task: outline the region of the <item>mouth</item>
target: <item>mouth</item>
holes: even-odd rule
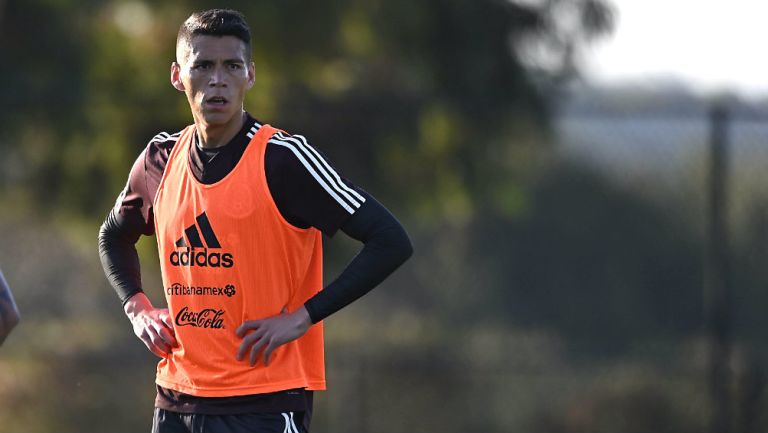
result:
[[[211,96],[205,100],[206,104],[213,107],[221,107],[225,106],[228,102],[228,101],[225,97],[221,96]]]

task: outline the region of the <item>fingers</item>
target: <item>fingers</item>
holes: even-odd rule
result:
[[[173,320],[167,310],[165,310],[165,312],[160,314],[160,317],[162,321],[168,328],[173,329],[174,329],[174,325]]]
[[[145,340],[145,344],[150,351],[157,356],[161,358],[163,358],[167,357],[168,353],[162,351],[158,348],[153,345],[148,343]]]
[[[246,353],[252,345],[262,339],[266,332],[266,329],[262,328],[256,328],[255,330],[242,339],[243,341],[240,346],[236,358],[238,360],[242,360]]]
[[[169,347],[177,347],[177,342],[174,335],[168,327],[160,325],[155,329],[158,335],[161,342],[165,344]]]
[[[151,328],[148,328],[144,334],[142,334],[140,338],[151,352],[160,357],[166,357],[171,351],[170,347],[156,332],[152,332]]]
[[[155,310],[154,313],[140,315],[133,319],[134,331],[139,338],[152,353],[160,357],[167,357],[171,352],[173,347],[178,346],[172,321],[167,310]]]
[[[263,328],[260,328],[246,336],[240,346],[236,357],[238,361],[242,360],[247,352],[250,352],[249,363],[252,367],[255,365],[258,359],[259,352],[263,349],[265,349],[265,366],[268,365],[268,361],[271,354],[280,344],[276,344],[276,338],[272,335],[268,335],[267,331]]]
[[[177,341],[175,337],[175,331],[173,326],[173,322],[170,316],[167,312],[161,313],[159,317],[161,322],[155,326],[155,328],[162,340],[172,347],[177,347],[178,345]]]
[[[257,329],[261,326],[262,320],[254,320],[252,321],[248,321],[244,322],[241,326],[237,328],[236,333],[240,338],[244,337],[248,330]]]
[[[250,355],[250,359],[249,361],[251,366],[255,365],[258,358],[258,354],[259,352],[266,343],[267,345],[267,340],[266,338],[262,338],[252,347]]]
[[[286,323],[287,308],[283,308],[280,315],[264,319],[244,322],[236,331],[236,334],[243,339],[236,356],[237,360],[242,361],[246,353],[250,351],[249,362],[251,366],[255,365],[262,350],[264,351],[263,357],[265,366],[267,366],[273,351],[283,344],[296,338],[292,337],[286,338]]]
[[[269,359],[274,349],[278,348],[278,344],[275,344],[274,340],[271,340],[264,351],[264,365],[267,366],[269,365]]]

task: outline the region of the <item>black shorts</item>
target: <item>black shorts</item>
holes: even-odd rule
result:
[[[173,412],[155,407],[152,433],[309,433],[309,414],[302,412],[263,413],[220,415],[192,414]]]

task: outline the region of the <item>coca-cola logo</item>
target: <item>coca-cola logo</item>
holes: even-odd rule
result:
[[[175,322],[177,326],[190,326],[202,328],[217,329],[223,329],[223,320],[224,310],[220,309],[213,309],[209,308],[198,312],[191,311],[185,306],[176,314]]]

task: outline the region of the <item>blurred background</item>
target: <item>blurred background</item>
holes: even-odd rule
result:
[[[226,1],[225,5],[243,11],[251,24],[257,80],[245,107],[261,120],[307,136],[349,179],[371,192],[400,218],[415,242],[415,256],[377,290],[326,321],[329,390],[316,396],[315,432],[501,432],[577,433],[750,432],[767,430],[765,381],[768,290],[768,186],[763,177],[768,157],[768,63],[759,44],[768,37],[760,21],[768,13],[758,1],[464,0]],[[177,132],[191,121],[185,98],[168,84],[177,28],[191,11],[222,5],[211,1],[0,0],[0,266],[14,291],[24,320],[0,349],[0,432],[147,432],[151,423],[155,357],[137,340],[101,270],[96,243],[98,228],[123,187],[134,159],[158,131]],[[140,241],[145,291],[159,304],[163,298],[153,237]],[[332,279],[360,248],[340,235],[326,241],[326,281]]]

